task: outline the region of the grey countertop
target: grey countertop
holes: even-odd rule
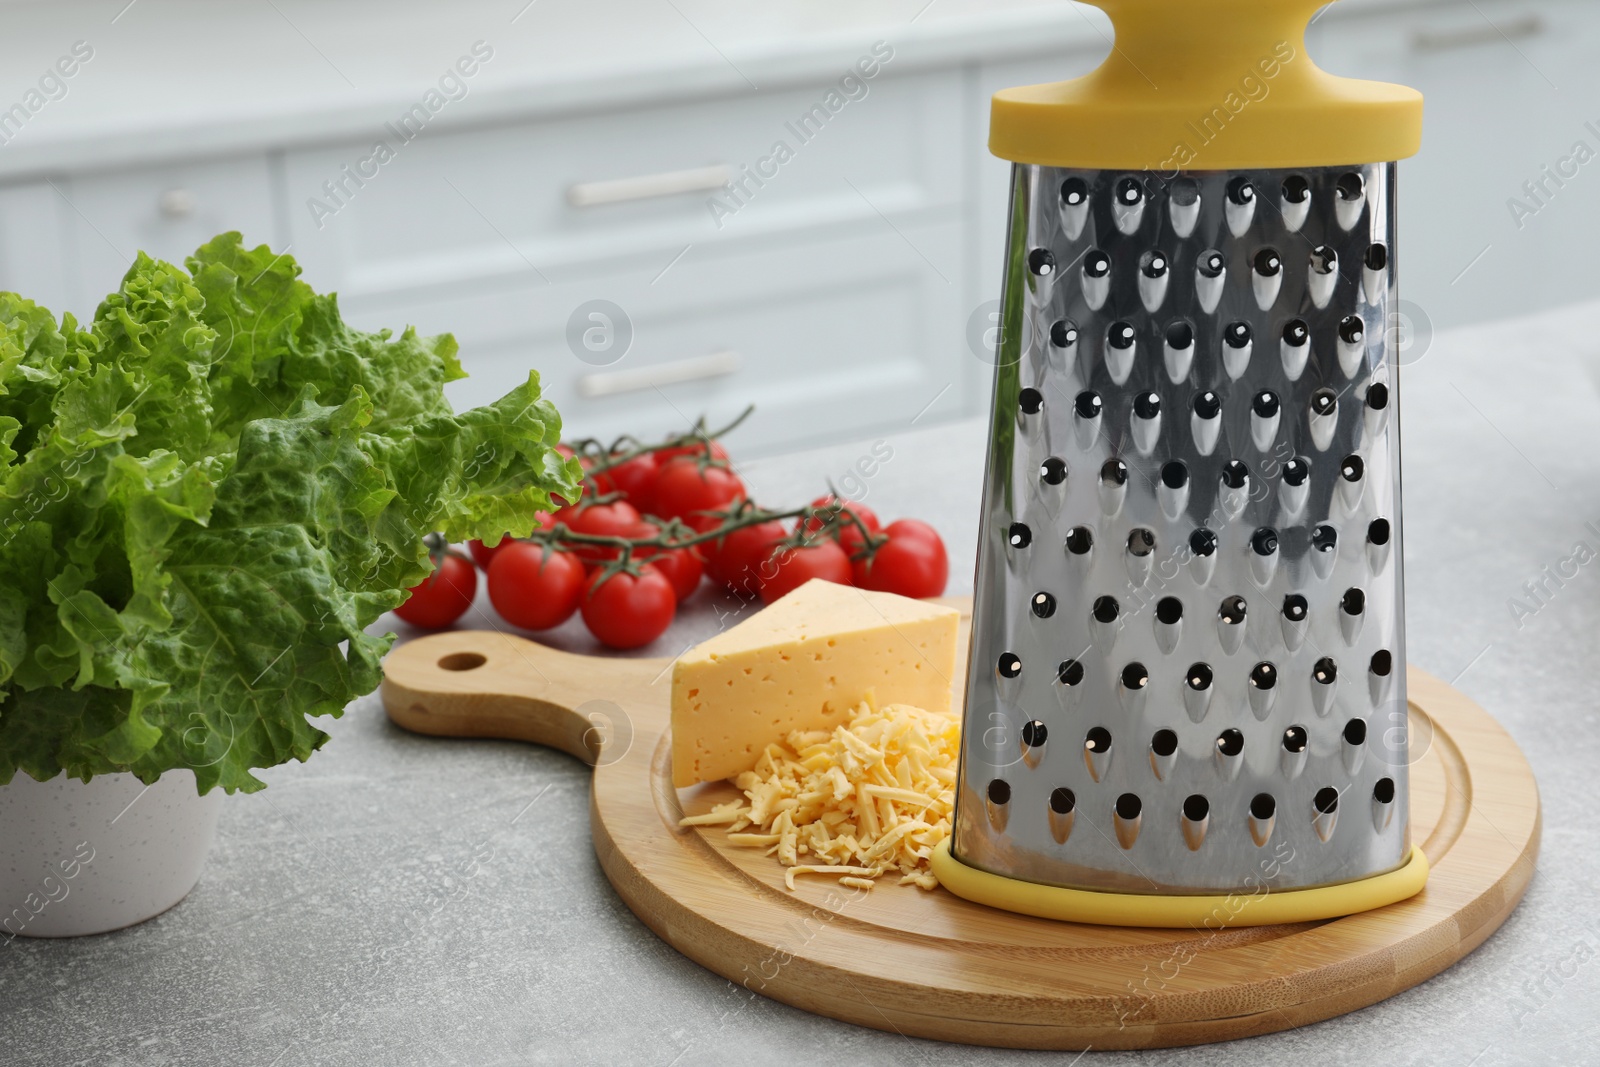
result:
[[[629,913],[605,880],[588,842],[588,769],[572,758],[522,744],[427,740],[393,728],[371,696],[328,725],[333,739],[311,762],[267,771],[267,791],[227,799],[210,865],[187,901],[148,923],[106,936],[0,945],[0,1060],[6,1064],[471,1065],[556,1063],[733,1064],[796,1062],[953,1064],[1073,1061],[1073,1055],[1005,1052],[915,1040],[826,1020],[743,991],[676,953]],[[1586,364],[1600,360],[1599,304],[1442,334],[1408,350],[1403,389],[1408,639],[1413,663],[1454,682],[1503,721],[1528,756],[1542,785],[1545,835],[1536,875],[1522,906],[1484,946],[1438,977],[1377,1006],[1300,1030],[1198,1049],[1094,1055],[1083,1062],[1428,1064],[1464,1067],[1597,1062],[1600,938],[1584,902],[1600,881],[1600,839],[1590,810],[1600,753],[1593,682],[1600,628],[1600,566],[1587,563],[1552,582],[1579,542],[1600,551],[1600,404]],[[894,455],[868,483],[866,500],[886,516],[921,515],[943,529],[956,562],[950,591],[969,591],[982,451],[981,426],[968,422],[905,428],[885,435]],[[868,445],[858,442],[753,462],[743,471],[763,501],[807,500],[827,478],[842,479]],[[703,600],[656,653],[708,627],[711,606]]]

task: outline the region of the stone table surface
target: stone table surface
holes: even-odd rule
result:
[[[265,771],[268,790],[224,802],[218,841],[198,887],[178,908],[127,931],[72,940],[0,942],[0,1062],[7,1064],[368,1065],[877,1063],[972,1064],[1075,1061],[1073,1054],[1022,1053],[939,1044],[837,1023],[745,992],[676,953],[633,916],[608,885],[589,845],[586,767],[568,756],[518,743],[431,740],[398,731],[369,696],[327,726],[333,738],[312,761]],[[1600,822],[1591,810],[1600,758],[1594,695],[1600,608],[1600,404],[1589,366],[1600,362],[1599,304],[1437,335],[1411,347],[1403,377],[1408,641],[1412,662],[1455,684],[1506,724],[1539,776],[1545,832],[1536,875],[1522,905],[1488,942],[1444,974],[1376,1006],[1300,1030],[1197,1049],[1091,1055],[1083,1062],[1497,1065],[1600,1062],[1600,932],[1588,911],[1570,907],[1600,887]],[[919,515],[944,531],[955,563],[950,592],[969,592],[984,438],[981,425],[911,425],[883,437],[893,454],[865,483],[865,499],[884,516]],[[741,465],[759,500],[803,503],[830,477],[840,484],[873,443],[853,442]],[[706,591],[653,654],[668,654],[717,625]],[[581,630],[555,635],[567,647],[586,648]]]

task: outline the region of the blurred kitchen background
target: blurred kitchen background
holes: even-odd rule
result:
[[[176,261],[218,231],[234,229],[295,256],[313,287],[335,290],[355,324],[454,332],[471,379],[451,386],[457,405],[490,400],[536,367],[575,437],[678,430],[703,411],[716,421],[758,405],[737,446],[747,455],[979,413],[988,403],[988,302],[998,297],[1008,168],[985,153],[988,95],[1006,85],[1063,79],[1092,69],[1110,49],[1110,25],[1098,10],[1063,0],[260,0],[0,2],[0,285],[86,318],[140,249]],[[1340,0],[1317,15],[1306,40],[1312,57],[1332,73],[1405,82],[1427,96],[1424,150],[1401,166],[1403,359],[1424,358],[1431,331],[1593,297],[1600,177],[1600,5],[1580,0]]]

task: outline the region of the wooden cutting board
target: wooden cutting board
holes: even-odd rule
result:
[[[781,864],[759,851],[728,846],[719,828],[682,830],[678,821],[737,795],[726,783],[675,791],[670,782],[669,661],[579,656],[496,632],[456,630],[411,641],[389,654],[382,693],[390,719],[406,729],[439,736],[510,738],[553,746],[594,764],[590,825],[599,862],[619,895],[664,941],[732,982],[809,1011],[889,1032],[972,1044],[1045,1049],[1128,1049],[1220,1041],[1287,1029],[1355,1010],[1424,981],[1471,951],[1508,917],[1532,878],[1540,835],[1540,807],[1535,778],[1515,743],[1488,714],[1445,683],[1413,669],[1409,677],[1415,762],[1411,770],[1411,830],[1433,866],[1427,887],[1414,898],[1376,911],[1326,922],[1206,931],[1096,927],[1030,918],[975,905],[945,892],[883,884],[868,892],[841,888],[828,879],[802,876],[794,893],[785,889]]]

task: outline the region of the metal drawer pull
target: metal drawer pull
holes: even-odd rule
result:
[[[1455,30],[1434,31],[1416,30],[1411,37],[1411,48],[1417,52],[1440,52],[1531,37],[1542,33],[1545,28],[1543,20],[1537,13],[1496,23]]]
[[[590,399],[709,379],[733,374],[741,368],[741,356],[735,351],[723,351],[647,367],[586,374],[577,379],[576,388],[579,396]]]
[[[567,189],[567,201],[574,207],[589,207],[719,189],[733,179],[732,167],[722,164],[710,166],[607,181],[577,183]]]

